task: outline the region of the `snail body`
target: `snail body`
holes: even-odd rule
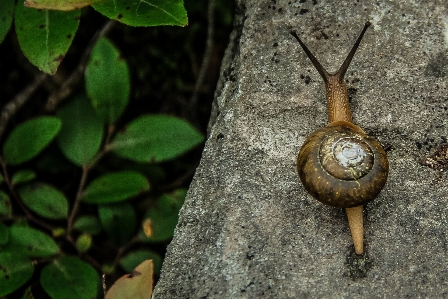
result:
[[[333,74],[328,73],[321,65],[300,39],[295,32],[290,32],[298,41],[309,58],[324,80],[326,89],[329,124],[313,133],[307,138],[302,146],[297,159],[297,168],[299,177],[306,190],[316,199],[325,204],[346,209],[355,246],[355,252],[360,255],[363,251],[363,232],[362,205],[374,199],[385,185],[387,179],[389,166],[387,156],[381,145],[373,138],[368,135],[359,127],[352,123],[352,117],[348,97],[347,87],[343,78],[365,32],[371,23],[367,22],[364,28],[346,59],[338,71]]]

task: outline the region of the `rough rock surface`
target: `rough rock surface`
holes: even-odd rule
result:
[[[438,145],[448,142],[448,1],[387,1],[273,0],[269,1],[241,0],[237,3],[235,28],[224,60],[208,137],[201,162],[187,196],[173,240],[168,249],[160,280],[155,289],[154,298],[440,298],[448,296],[448,168],[426,159]],[[378,198],[364,207],[366,253],[360,257],[355,256],[344,210],[321,205],[306,193],[296,174],[296,156],[307,135],[327,124],[324,83],[289,31],[295,29],[324,67],[331,71],[338,69],[367,20],[372,22],[345,77],[350,91],[354,122],[385,145],[389,145],[390,172],[388,182]]]

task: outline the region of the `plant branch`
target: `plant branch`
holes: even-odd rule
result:
[[[3,174],[6,184],[7,185],[11,195],[12,195],[19,205],[22,210],[24,211],[26,219],[27,219],[44,228],[52,232],[54,229],[52,226],[45,222],[35,217],[28,209],[21,199],[17,194],[14,189],[14,187],[9,177],[7,167],[3,159],[0,159],[0,163],[2,168]]]
[[[179,177],[172,182],[169,183],[161,187],[161,191],[171,191],[174,189],[176,189],[184,185],[185,181],[191,178],[194,174],[197,168],[197,165],[193,166],[195,167],[192,167]]]
[[[89,172],[107,152],[111,138],[114,132],[114,126],[109,126],[106,137],[104,145],[101,151],[95,155],[90,162],[83,166],[82,174],[78,188],[74,204],[71,212],[68,219],[67,232],[67,237],[69,241],[73,241],[71,236],[72,228],[73,230],[74,219],[77,213],[81,199],[84,188],[86,183],[87,177]]]
[[[215,0],[209,0],[207,16],[208,20],[208,24],[207,37],[204,55],[197,79],[194,88],[193,94],[191,98],[190,102],[192,114],[192,118],[196,123],[197,115],[197,104],[199,92],[203,84],[206,77],[206,72],[208,68],[211,57],[212,52],[214,45],[213,38],[214,40],[214,20]]]
[[[45,108],[46,112],[53,112],[61,102],[71,94],[73,90],[83,77],[84,72],[90,57],[91,52],[94,47],[99,39],[108,33],[112,28],[115,22],[114,20],[109,20],[92,38],[89,44],[82,55],[80,62],[78,66],[70,75],[65,81],[59,89],[49,95]]]
[[[128,243],[120,247],[118,250],[115,258],[113,264],[115,266],[117,265],[120,259],[133,245],[137,244],[140,240],[138,233],[137,235],[132,238]]]
[[[0,138],[4,132],[9,121],[17,112],[29,99],[34,92],[44,81],[48,75],[41,73],[35,77],[33,82],[27,86],[24,90],[17,95],[3,107],[0,116]]]
[[[81,177],[76,196],[74,204],[68,219],[67,232],[67,236],[71,242],[71,232],[73,228],[74,219],[76,215],[79,208],[80,203],[82,194],[87,178],[89,171],[90,168],[86,166],[83,166],[82,176]]]

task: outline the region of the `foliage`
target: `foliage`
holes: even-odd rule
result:
[[[100,281],[99,277],[95,270],[89,264],[82,262],[79,258],[71,256],[62,256],[45,266],[42,270],[40,278],[41,285],[48,294],[53,298],[65,298],[69,299],[86,298],[96,298],[99,289]]]
[[[145,1],[111,0],[97,1],[75,0],[27,0],[23,6],[20,2],[15,7],[15,22],[16,32],[22,51],[32,64],[44,72],[51,74],[55,74],[59,65],[67,52],[75,36],[79,23],[81,11],[76,9],[92,3],[94,8],[105,16],[131,26],[151,26],[170,25],[185,26],[187,22],[187,16],[181,0],[149,0]],[[12,15],[14,11],[14,0],[6,0],[0,7],[0,42],[8,31],[11,25]]]
[[[149,114],[139,115],[130,119],[125,115],[131,98],[130,68],[113,42],[101,37],[93,48],[85,73],[85,91],[81,90],[72,95],[63,106],[58,107],[54,116],[32,115],[18,122],[1,141],[0,216],[0,297],[10,294],[32,299],[34,286],[26,284],[33,277],[37,277],[41,288],[49,298],[100,298],[100,274],[104,273],[115,279],[122,270],[130,272],[134,269],[143,275],[118,279],[105,298],[115,299],[132,290],[134,298],[143,298],[152,292],[152,275],[160,270],[162,258],[157,251],[141,248],[146,244],[162,243],[171,239],[187,190],[174,188],[167,192],[153,191],[153,180],[159,173],[156,163],[176,160],[203,142],[204,136],[187,122],[174,116]],[[5,0],[0,5],[0,43],[4,38],[14,18],[15,31],[20,48],[27,59],[41,71],[50,74],[55,74],[66,56],[77,31],[82,13],[90,4],[97,11],[110,18],[132,26],[186,25],[187,19],[182,0],[148,0],[143,2],[118,0],[113,1],[75,0],[31,0],[23,1]],[[107,248],[110,254],[102,257],[100,246]]]
[[[30,62],[44,72],[51,74],[55,74],[58,67],[73,40],[73,39],[78,28],[81,11],[77,10],[66,12],[51,10],[39,10],[27,8],[22,5],[17,5],[15,9],[15,22],[16,32],[21,49]]]

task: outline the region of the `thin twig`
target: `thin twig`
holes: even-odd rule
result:
[[[174,189],[176,189],[184,185],[187,180],[191,178],[194,174],[197,168],[197,165],[195,165],[195,166],[191,168],[179,177],[172,182],[171,182],[168,184],[164,185],[161,187],[161,191],[171,191]]]
[[[48,75],[42,73],[35,77],[33,82],[26,87],[22,92],[17,95],[3,107],[3,109],[0,115],[0,138],[4,132],[9,121],[25,103],[29,100],[31,96],[34,92],[44,81]]]
[[[65,81],[63,85],[56,91],[50,94],[47,102],[45,108],[46,112],[53,112],[62,101],[70,95],[75,87],[80,81],[83,77],[84,71],[86,67],[90,57],[91,52],[94,47],[99,39],[108,33],[114,25],[115,21],[109,20],[92,38],[89,44],[86,48],[77,67]]]
[[[90,256],[86,254],[85,254],[81,256],[83,257],[82,258],[86,260],[99,271],[102,271],[102,267],[100,263],[97,260]]]
[[[198,95],[201,88],[204,82],[211,57],[212,52],[214,45],[214,20],[215,0],[209,0],[208,10],[207,14],[208,22],[208,26],[207,37],[204,55],[198,76],[190,102],[192,109],[192,118],[196,123],[197,115],[197,108]]]
[[[109,126],[106,137],[105,142],[101,151],[96,154],[91,160],[91,161],[84,165],[83,168],[82,174],[76,195],[75,201],[73,207],[71,211],[68,219],[67,232],[67,237],[69,241],[72,241],[71,233],[73,228],[74,220],[79,208],[79,206],[89,172],[99,161],[107,152],[110,145],[111,136],[114,134],[114,126]]]
[[[73,228],[74,219],[77,213],[81,199],[82,195],[89,171],[88,167],[84,166],[83,169],[82,174],[78,188],[74,204],[68,219],[67,232],[67,236],[70,241],[71,237],[71,232]]]
[[[115,258],[113,264],[115,267],[119,262],[119,261],[124,254],[133,246],[138,243],[139,243],[140,239],[138,234],[132,238],[129,242],[119,248],[118,250]]]
[[[37,218],[33,215],[22,201],[15,191],[12,183],[9,176],[6,164],[3,160],[4,159],[0,159],[0,163],[3,171],[3,176],[10,193],[16,200],[22,210],[24,211],[26,219],[46,229],[51,232],[55,229],[50,225],[44,221],[41,220]]]
[[[12,216],[1,216],[0,218],[0,222],[11,221],[26,220],[26,216],[10,215]]]

